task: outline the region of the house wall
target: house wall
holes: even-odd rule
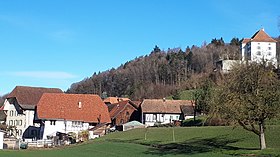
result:
[[[162,114],[154,113],[156,114],[152,113],[143,113],[143,124],[144,124],[148,126],[154,126],[156,122],[157,123],[165,124],[170,123],[174,120],[180,120],[180,116],[179,112],[178,114]]]
[[[30,119],[34,118],[32,116],[32,112],[24,111],[23,113],[19,113],[16,105],[8,103],[10,102],[6,100],[5,99],[4,106],[5,104],[4,109],[5,110],[7,115],[6,120],[6,124],[9,126],[15,126],[17,131],[18,132],[11,132],[8,134],[12,135],[12,134],[18,138],[22,138],[22,136],[25,131],[29,125],[33,125],[33,120],[31,124]],[[27,117],[30,116],[32,117]],[[34,115],[34,112],[33,113]]]
[[[251,53],[252,61],[255,61],[259,63],[262,62],[262,58],[263,59],[267,61],[270,62],[275,66],[277,66],[276,51],[276,43],[268,42],[251,42]]]
[[[246,59],[260,63],[262,60],[263,59],[267,61],[272,63],[275,67],[277,66],[276,49],[276,43],[272,42],[250,42],[245,45],[246,44],[242,44],[242,50],[241,48],[242,56],[242,60],[244,60]]]
[[[222,60],[222,64],[221,68],[223,69],[221,69],[223,73],[227,73],[231,70],[234,65],[239,64],[240,64],[240,61],[238,60]]]
[[[42,123],[45,124],[41,126],[40,135],[42,139],[47,139],[47,136],[53,136],[57,133],[55,132],[60,132],[65,133],[74,132],[77,134],[81,131],[89,129],[89,123],[85,123],[76,121],[72,121],[56,120],[47,120]]]

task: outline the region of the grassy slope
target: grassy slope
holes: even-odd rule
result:
[[[12,151],[0,151],[0,156],[11,157],[52,157],[56,156],[75,157],[98,156],[96,157],[109,156],[187,156],[225,156],[245,154],[250,154],[280,156],[280,126],[269,126],[266,135],[268,149],[264,151],[258,151],[258,137],[252,133],[245,131],[240,128],[232,129],[232,127],[203,127],[181,128],[175,128],[174,130],[176,142],[173,142],[173,128],[160,128],[136,129],[131,131],[114,133],[90,142],[86,144],[77,145],[61,149],[49,150],[34,150]],[[145,134],[147,130],[147,140],[144,140]]]
[[[183,90],[185,91],[180,91],[179,96],[180,94],[180,99],[183,100],[193,100],[193,93],[196,91],[194,90]],[[167,99],[172,99],[172,96],[168,96]]]

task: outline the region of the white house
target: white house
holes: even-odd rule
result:
[[[38,134],[39,126],[37,125],[33,122],[34,118],[35,107],[37,104],[43,93],[62,93],[62,90],[61,90],[57,88],[50,88],[32,87],[22,86],[18,86],[13,89],[13,90],[8,96],[4,103],[4,109],[3,107],[4,112],[6,115],[6,124],[10,127],[14,127],[14,129],[10,130],[9,134],[18,138],[26,139],[30,138],[30,139],[39,137],[38,136]]]
[[[142,123],[148,126],[153,126],[157,123],[164,124],[171,123],[175,120],[184,120],[186,116],[187,117],[193,117],[193,114],[191,115],[186,115],[182,112],[181,107],[184,106],[193,106],[193,105],[192,101],[188,100],[176,100],[156,99],[144,99],[141,105],[142,114],[141,115]],[[190,113],[194,113],[191,110]],[[189,108],[191,109],[193,110],[193,108]]]
[[[42,95],[42,96],[37,106],[35,117],[36,122],[40,123],[40,139],[46,139],[54,135],[58,132],[63,133],[68,133],[73,132],[77,134],[81,131],[90,129],[98,124],[105,123],[111,123],[111,121],[107,106],[105,104],[102,100],[98,95],[88,94],[74,94],[52,93],[46,93]]]
[[[276,45],[276,43],[277,41],[272,38],[266,33],[265,33],[264,29],[261,29],[255,33],[251,38],[246,38],[242,40],[241,51],[241,60],[244,61],[253,61],[259,63],[263,61],[263,60],[269,62],[276,67],[277,67]]]

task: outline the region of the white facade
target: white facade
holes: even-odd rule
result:
[[[241,50],[242,61],[244,61],[255,62],[260,63],[264,61],[268,63],[270,63],[276,67],[277,67],[277,62],[276,47],[276,43],[277,41],[272,38],[267,34],[265,33],[264,29],[261,29],[257,32],[250,38],[245,39],[242,41]]]
[[[0,130],[0,150],[3,149],[4,137],[4,132]]]
[[[240,64],[240,60],[221,60],[216,63],[219,69],[220,70],[224,73],[226,73],[230,72],[231,69],[232,71],[232,67],[237,64]]]
[[[277,66],[276,49],[276,43],[274,42],[250,42],[245,45],[246,44],[242,44],[242,59],[244,60],[248,59],[250,61],[254,61],[258,63],[262,62],[263,60],[272,63],[275,67]]]
[[[54,135],[58,132],[65,133],[73,132],[77,134],[81,131],[86,130],[87,130],[90,128],[89,123],[87,123],[79,121],[73,121],[55,120],[45,120],[47,121],[43,121],[43,124],[45,125],[42,125],[40,131],[40,135],[42,139],[47,139],[48,136],[56,136]]]
[[[143,121],[145,125],[150,126],[154,126],[156,122],[157,123],[164,124],[172,123],[174,119],[175,120],[179,120],[180,118],[180,114],[162,114],[154,113],[156,114],[150,113],[149,114],[143,113]]]
[[[7,115],[6,120],[6,124],[9,126],[14,126],[16,127],[16,131],[12,132],[10,132],[10,136],[12,133],[15,137],[20,138],[22,138],[23,133],[27,134],[31,134],[31,132],[25,133],[25,132],[30,130],[26,130],[26,129],[31,126],[38,127],[33,123],[34,115],[34,110],[23,110],[19,109],[19,106],[14,104],[10,104],[9,101],[5,100],[4,105],[4,111],[5,111]]]

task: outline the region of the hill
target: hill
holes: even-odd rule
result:
[[[92,93],[107,96],[129,97],[133,99],[152,98],[161,98],[172,94],[177,90],[198,88],[202,79],[206,77],[211,77],[215,80],[215,74],[213,74],[213,70],[215,67],[215,62],[221,58],[234,59],[239,59],[239,39],[235,38],[230,44],[225,44],[222,38],[220,39],[213,39],[209,45],[205,44],[201,47],[193,46],[191,48],[187,47],[184,51],[180,48],[168,49],[167,51],[161,50],[157,45],[149,55],[137,57],[133,60],[129,61],[115,69],[93,74],[92,76],[81,81],[73,84],[71,86],[67,91],[69,93]]]

